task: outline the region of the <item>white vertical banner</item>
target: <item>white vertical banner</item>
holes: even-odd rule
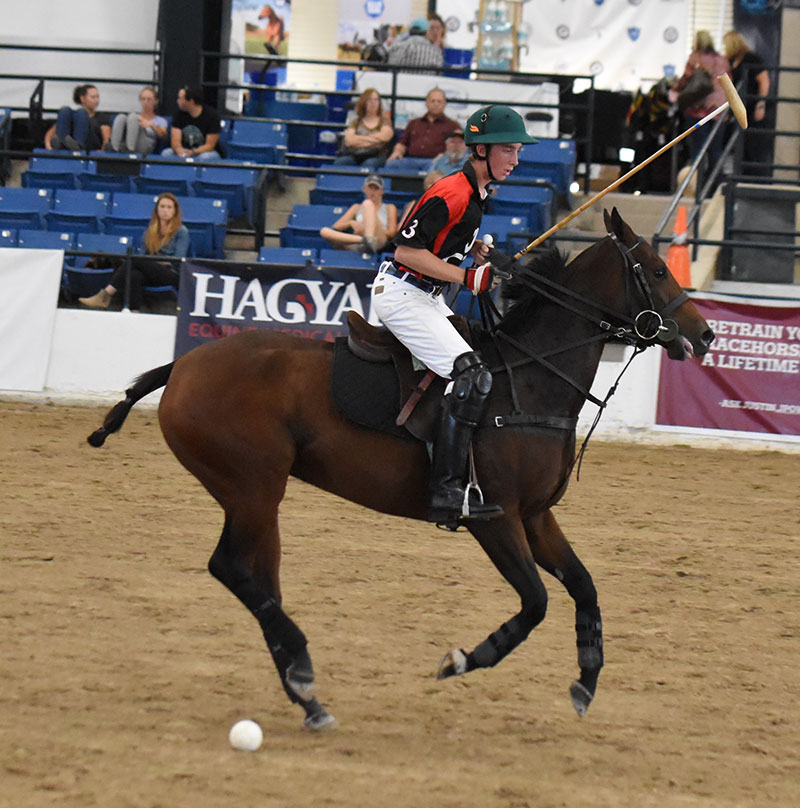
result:
[[[50,354],[64,256],[63,251],[16,249],[0,249],[0,390],[42,391],[44,387]]]
[[[529,72],[550,72],[564,74],[594,75],[596,88],[614,90],[634,90],[663,76],[681,75],[690,49],[692,33],[688,31],[688,0],[583,0],[579,2],[564,2],[560,0],[537,0],[523,5],[523,21],[528,41],[528,51],[521,54],[520,69]]]

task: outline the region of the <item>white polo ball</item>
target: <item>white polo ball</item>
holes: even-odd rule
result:
[[[229,739],[231,746],[235,749],[242,751],[257,751],[261,746],[263,739],[263,733],[261,727],[254,721],[246,719],[241,720],[234,724],[229,733]]]

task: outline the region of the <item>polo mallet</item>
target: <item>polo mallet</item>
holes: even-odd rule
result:
[[[747,129],[748,124],[745,107],[730,78],[726,73],[717,77],[724,91],[727,101],[695,124],[651,155],[641,163],[613,182],[533,241],[515,255],[512,260],[516,261],[536,247],[606,195],[618,187],[646,166],[655,160],[696,130],[715,118],[729,108],[742,129]]]

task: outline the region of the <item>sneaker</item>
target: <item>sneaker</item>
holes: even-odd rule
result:
[[[377,240],[373,237],[363,237],[360,247],[362,252],[367,253],[374,255],[378,252],[378,247]]]
[[[63,145],[68,149],[74,151],[82,151],[82,146],[70,135],[66,135],[63,141]]]
[[[60,139],[57,135],[53,135],[51,139],[51,148],[54,150],[61,150],[62,146]]]

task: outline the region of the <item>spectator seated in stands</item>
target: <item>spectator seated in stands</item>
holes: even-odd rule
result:
[[[468,151],[465,143],[463,131],[459,130],[451,131],[446,137],[445,142],[445,152],[434,159],[431,165],[431,171],[441,172],[445,176],[460,170],[466,161],[468,156]]]
[[[334,161],[334,165],[360,165],[367,168],[376,169],[384,165],[390,150],[390,143],[394,136],[394,131],[387,113],[384,113],[381,97],[375,88],[368,88],[360,96],[355,107],[355,117],[346,128],[339,156]]]
[[[450,132],[462,130],[458,123],[443,114],[447,102],[444,92],[438,88],[432,88],[426,96],[426,115],[410,120],[401,138],[395,145],[386,163],[386,168],[395,171],[429,171],[434,158],[446,151],[446,139]]]
[[[186,86],[179,91],[177,102],[179,110],[172,123],[171,138],[171,146],[162,152],[162,156],[193,157],[200,160],[213,160],[221,158],[217,150],[221,129],[220,118],[215,109],[203,103],[202,91]]]
[[[48,129],[44,137],[45,148],[49,150],[67,149],[72,151],[87,150],[98,150],[104,148],[111,136],[111,122],[109,114],[96,111],[100,98],[96,85],[84,84],[76,87],[73,93],[73,102],[79,106],[75,109],[68,106],[61,107],[58,112],[56,123]]]
[[[437,181],[445,176],[441,171],[435,170],[430,170],[425,176],[423,180],[423,194]],[[408,214],[418,202],[419,198],[409,201],[405,206],[399,221],[404,222]]]
[[[424,18],[417,18],[412,21],[407,37],[395,41],[388,50],[388,64],[410,68],[441,68],[443,64],[443,55],[442,48],[427,38],[430,23]],[[424,73],[437,71],[410,69],[404,72]]]
[[[166,192],[157,197],[150,223],[144,235],[144,242],[140,254],[157,255],[173,258],[185,258],[189,252],[190,242],[189,233],[182,220],[179,202],[173,194]],[[144,286],[178,286],[179,274],[171,263],[140,259],[133,257],[131,261],[130,270],[129,303],[131,310],[140,310]],[[79,302],[88,308],[107,309],[118,291],[124,291],[129,271],[124,261],[116,270],[109,284],[92,297],[79,298]]]
[[[392,203],[383,203],[384,181],[379,175],[371,174],[365,180],[363,188],[365,197],[363,202],[354,204],[330,227],[323,227],[319,234],[332,246],[336,248],[372,253],[380,252],[397,231],[397,209]]]
[[[157,90],[152,86],[146,86],[138,93],[142,112],[133,112],[126,114],[118,114],[114,119],[111,131],[109,150],[119,152],[125,151],[142,155],[147,155],[155,151],[156,146],[159,140],[165,140],[167,135],[167,123],[166,119],[155,114],[158,98]]]

